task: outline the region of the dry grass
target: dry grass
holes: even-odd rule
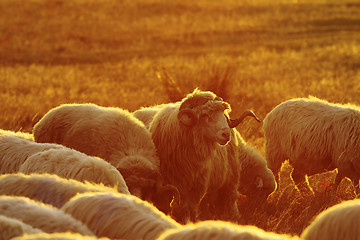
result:
[[[266,230],[296,235],[300,235],[303,229],[308,226],[314,217],[327,208],[343,201],[357,198],[356,191],[359,191],[348,178],[343,179],[338,186],[334,184],[337,172],[336,170],[315,175],[308,177],[308,182],[296,187],[291,177],[292,168],[290,164],[286,161],[282,166],[279,176],[278,189],[271,194],[265,202],[260,202],[253,199],[248,199],[244,197],[240,199],[239,208],[243,210],[243,217],[238,221],[242,224],[256,225]]]
[[[0,128],[30,132],[34,124],[50,109],[63,103],[78,102],[90,102],[105,106],[117,106],[133,111],[140,107],[178,100],[196,87],[205,90],[212,90],[232,104],[234,117],[247,108],[253,109],[261,119],[279,103],[290,98],[312,95],[334,102],[360,104],[360,3],[355,1],[329,1],[284,0],[272,1],[263,0],[249,1],[228,0],[222,1],[202,0],[198,1],[132,0],[51,0],[1,0],[0,5],[0,95],[1,109]],[[334,189],[328,184],[334,176],[333,172],[310,177],[309,182],[311,189],[306,185],[298,191],[289,177],[290,166],[286,165],[282,169],[279,188],[264,204],[242,198],[239,205],[243,212],[240,223],[253,224],[268,230],[287,233],[298,234],[318,212],[345,199],[355,198],[354,186],[345,180],[338,189]],[[264,139],[261,125],[250,119],[237,128],[244,138],[264,154]]]

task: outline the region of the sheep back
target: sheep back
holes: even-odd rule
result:
[[[12,240],[109,240],[109,239],[104,237],[102,238],[98,238],[94,236],[86,236],[76,233],[66,232],[64,233],[47,233],[29,234],[25,234],[25,235],[13,238]]]
[[[176,228],[180,226],[173,220],[165,215],[150,204],[136,197],[129,195],[106,193],[86,193],[77,195],[73,198],[62,207],[62,210],[88,225],[89,228],[99,237],[103,237],[127,239],[145,239],[143,240],[155,239],[163,231],[170,228]]]
[[[17,136],[11,135],[0,135],[0,174],[9,173],[13,173],[18,171],[20,167],[25,161],[29,157],[34,154],[48,149],[59,149],[64,147],[57,144],[39,144],[34,142]]]
[[[79,233],[86,235],[94,235],[84,224],[61,211],[61,210],[53,207],[30,199],[25,197],[9,196],[0,196],[0,214],[5,216],[18,219],[27,224],[28,224],[45,232],[51,233],[52,232],[62,232],[71,231]]]
[[[8,174],[0,175],[0,195],[22,196],[51,205],[58,208],[62,207],[64,203],[74,196],[78,193],[89,192],[116,192],[117,190],[113,188],[107,187],[102,184],[94,184],[87,182],[81,182],[71,179],[66,179],[62,178],[57,175],[44,173],[40,174],[33,173],[33,174],[26,175],[22,173],[18,173],[14,174]]]
[[[92,156],[100,157],[106,160],[116,167],[119,163],[119,159],[136,154],[145,156],[154,164],[158,166],[160,162],[156,156],[156,151],[151,139],[151,135],[142,122],[136,118],[129,112],[123,109],[107,107],[101,107],[94,104],[65,104],[49,111],[34,127],[33,133],[34,137],[37,142],[53,142],[61,144]]]
[[[35,228],[30,225],[26,224],[21,221],[17,219],[8,217],[1,215],[0,216],[0,239],[3,240],[9,240],[15,237],[20,236],[24,234],[31,234],[40,233],[43,232],[39,229]]]
[[[219,240],[226,239],[249,240],[295,240],[300,238],[290,236],[290,235],[271,233],[273,232],[267,232],[261,229],[254,226],[243,226],[234,224],[229,222],[219,221],[203,221],[193,224],[188,224],[180,228],[176,229],[170,229],[161,234],[158,240],[191,240],[210,239]]]
[[[37,153],[31,156],[20,166],[19,171],[26,174],[35,173],[46,173],[55,174],[61,177],[69,179],[74,179],[82,182],[86,181],[99,184],[104,184],[105,186],[116,187],[119,192],[130,194],[127,186],[122,176],[116,168],[109,163],[100,158],[92,157],[72,149],[65,148],[63,149],[51,149]]]
[[[360,199],[355,199],[340,203],[329,208],[320,213],[310,224],[310,225],[305,228],[300,237],[305,240],[334,240],[338,239],[355,240],[359,239],[360,233],[359,225],[360,219]]]

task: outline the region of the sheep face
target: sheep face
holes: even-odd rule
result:
[[[229,126],[229,115],[228,115],[231,110],[230,105],[214,94],[209,92],[193,91],[195,92],[187,96],[186,100],[183,101],[179,109],[178,118],[179,122],[184,126],[188,128],[192,128],[196,127],[196,131],[206,139],[209,141],[216,142],[221,145],[225,145],[230,141],[230,137],[231,129]]]
[[[211,141],[215,141],[219,143],[220,145],[224,145],[228,143],[230,140],[231,130],[229,126],[228,125],[228,120],[227,122],[228,117],[222,112],[219,111],[214,113],[210,116],[205,116],[201,117],[199,121],[201,125],[203,125],[204,126],[200,129],[203,131],[203,135],[208,139]]]
[[[261,158],[257,152],[248,150],[248,161],[242,163],[240,177],[240,183],[239,192],[245,195],[250,197],[265,198],[276,189],[277,183],[276,185],[275,177],[273,173],[267,166],[266,161]]]
[[[218,143],[221,145],[226,145],[230,141],[231,129],[228,124],[228,120],[229,118],[226,112],[222,111],[217,111],[210,114],[204,114],[197,117],[194,111],[187,109],[180,111],[178,116],[179,120],[184,126],[189,128],[193,127],[197,125],[198,126],[197,130],[200,135],[204,136],[207,140]]]

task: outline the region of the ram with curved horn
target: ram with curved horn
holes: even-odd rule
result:
[[[211,213],[215,219],[233,220],[238,217],[238,210],[236,205],[239,183],[240,165],[238,151],[238,141],[235,135],[235,129],[230,128],[229,121],[237,121],[232,124],[233,128],[251,113],[248,109],[239,119],[229,120],[230,105],[212,92],[196,89],[178,102],[155,106],[158,111],[148,110],[152,113],[147,115],[152,120],[141,118],[147,122],[160,159],[160,171],[166,183],[176,186],[180,193],[182,205],[173,211],[173,217],[180,222],[194,221],[200,216],[199,205],[204,196],[212,196],[207,199],[209,204],[201,208],[210,211],[215,210]],[[133,114],[146,116],[146,109],[141,109]]]

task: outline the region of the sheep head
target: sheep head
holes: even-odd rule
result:
[[[188,128],[192,128],[196,126],[201,126],[196,130],[201,131],[199,134],[202,134],[205,138],[223,145],[227,144],[230,140],[230,135],[231,131],[228,122],[229,116],[228,114],[231,110],[230,105],[219,97],[217,97],[214,93],[206,91],[201,91],[196,89],[193,93],[187,95],[183,100],[180,106],[178,116],[179,123]]]
[[[248,157],[247,161],[243,162],[241,166],[240,179],[240,183],[239,192],[251,198],[255,197],[259,199],[263,199],[268,197],[268,195],[272,193],[276,189],[277,185],[274,176],[272,172],[267,166],[266,162],[260,155],[260,154],[255,152],[254,149],[251,153],[249,149],[250,154],[254,155],[253,157],[249,156]]]
[[[229,114],[231,110],[230,104],[226,102],[221,98],[216,96],[214,93],[207,91],[201,91],[195,88],[194,92],[189,94],[183,99],[179,109],[178,118],[180,123],[184,126],[190,128],[200,124],[204,134],[209,139],[217,142],[221,145],[227,144],[230,140],[230,129],[239,125],[245,117],[250,116],[254,117],[257,121],[261,121],[252,110],[245,110],[239,118],[235,119],[230,119]]]

